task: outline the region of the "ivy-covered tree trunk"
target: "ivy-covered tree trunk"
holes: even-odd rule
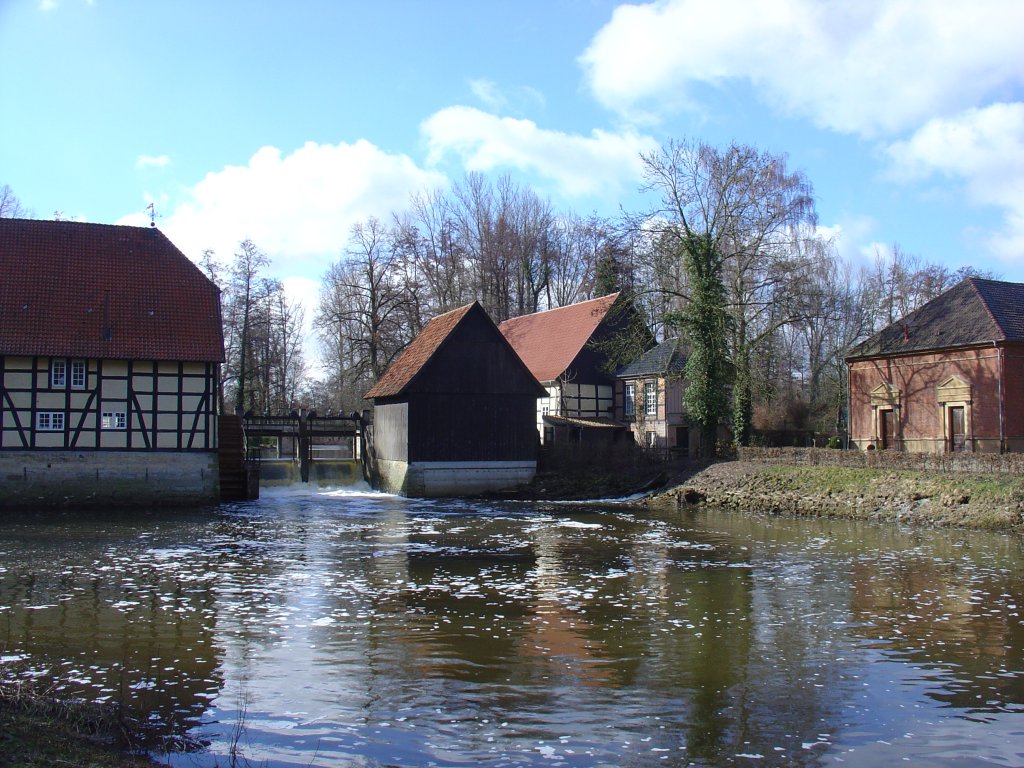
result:
[[[708,235],[690,235],[684,239],[684,264],[691,290],[690,300],[679,320],[689,339],[690,349],[683,371],[687,384],[684,394],[684,404],[690,417],[700,428],[700,456],[714,456],[717,451],[717,430],[729,411],[728,389],[730,374],[727,339],[729,324],[725,290],[722,279],[722,261]]]
[[[750,353],[749,346],[741,344],[736,350],[734,363],[735,371],[733,386],[732,418],[733,424],[733,443],[736,448],[749,445],[752,430],[753,408],[753,392]]]

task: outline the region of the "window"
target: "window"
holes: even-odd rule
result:
[[[107,430],[122,430],[126,429],[126,412],[102,412],[102,429]]]
[[[655,382],[644,382],[644,410],[645,416],[651,416],[656,417],[658,412],[657,391],[657,387]]]
[[[53,360],[51,363],[51,387],[56,388],[61,388],[66,386],[66,364],[64,360]]]
[[[625,417],[631,417],[635,416],[635,384],[631,383],[627,383],[624,387],[624,401],[623,405]]]
[[[84,389],[86,386],[86,366],[84,361],[72,361],[71,366],[71,388]]]
[[[37,430],[42,431],[64,431],[64,413],[60,411],[42,411],[37,413]]]

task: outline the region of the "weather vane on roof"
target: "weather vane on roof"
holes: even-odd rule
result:
[[[155,209],[155,205],[152,201],[146,208],[149,213],[150,218],[151,222],[150,226],[155,228],[155,220],[156,216]]]

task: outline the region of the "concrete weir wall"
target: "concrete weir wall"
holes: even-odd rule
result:
[[[105,451],[91,452],[70,450],[66,451],[22,451],[0,452],[0,508],[131,506],[214,504],[220,499],[217,452],[190,452],[186,453],[123,451]]]
[[[531,461],[457,462],[416,462],[378,461],[378,467],[380,490],[412,497],[432,497],[463,496],[509,490],[529,483],[535,475],[536,463]]]
[[[338,460],[317,459],[309,464],[309,484],[316,486],[349,486],[357,484],[363,480],[361,463],[356,459]],[[299,462],[291,459],[263,459],[259,464],[261,487],[287,486],[301,482],[301,472]]]

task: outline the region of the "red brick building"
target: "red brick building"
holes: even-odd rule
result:
[[[684,381],[683,374],[686,359],[680,338],[673,338],[664,341],[618,371],[616,375],[615,419],[627,424],[636,442],[646,448],[688,455],[696,451],[699,436],[696,428],[692,429],[683,404]]]
[[[1024,450],[1024,284],[970,278],[851,349],[846,359],[849,373],[849,428],[852,447],[935,453],[959,451],[995,452]]]

